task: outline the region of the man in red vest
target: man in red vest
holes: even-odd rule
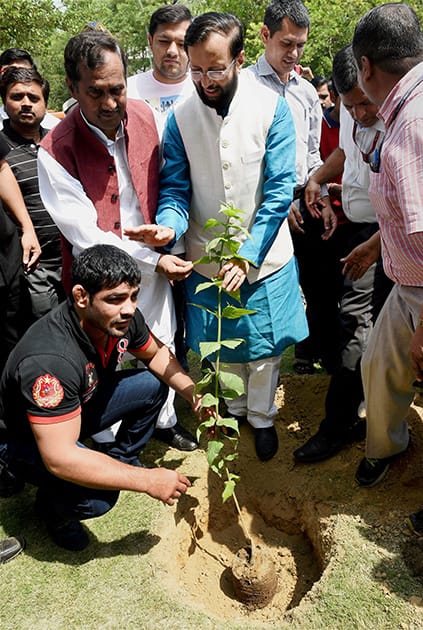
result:
[[[133,243],[123,236],[124,228],[153,221],[157,205],[159,157],[159,141],[153,113],[147,105],[140,101],[126,100],[126,58],[119,45],[108,33],[97,31],[86,31],[70,39],[65,50],[66,81],[71,94],[78,102],[69,115],[43,140],[39,153],[39,176],[40,190],[45,206],[71,248],[64,249],[76,256],[92,244],[105,243],[117,246],[133,256],[141,270],[142,282],[138,305],[153,333],[165,344],[172,347],[175,328],[175,318],[171,291],[168,279],[184,279],[192,271],[192,264],[172,255],[162,255],[143,243]],[[181,450],[193,450],[198,447],[195,438],[178,423],[173,406],[174,391],[170,390],[170,395],[158,419],[156,437]],[[114,446],[109,435],[104,450]],[[63,263],[65,278],[69,263],[65,259]]]

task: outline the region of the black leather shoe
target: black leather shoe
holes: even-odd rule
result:
[[[183,451],[192,451],[198,449],[198,443],[193,435],[178,423],[168,429],[155,429],[154,434],[155,438],[168,444],[174,448]]]
[[[341,438],[331,436],[319,430],[315,435],[310,438],[304,445],[294,451],[293,455],[296,461],[302,463],[312,463],[322,461],[331,457],[338,453],[345,446],[345,441]]]
[[[0,542],[0,563],[5,563],[11,560],[19,554],[25,547],[25,540],[21,537],[17,536],[8,538]]]
[[[255,438],[255,447],[258,458],[262,461],[268,461],[275,455],[278,450],[278,438],[275,427],[273,426],[266,428],[254,428]]]

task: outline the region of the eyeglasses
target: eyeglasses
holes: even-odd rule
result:
[[[198,70],[194,70],[190,69],[190,73],[191,77],[194,82],[199,82],[202,76],[207,76],[207,78],[213,81],[219,81],[224,79],[227,75],[237,59],[233,59],[231,63],[223,70],[209,70],[205,72]]]
[[[358,140],[357,131],[358,126],[356,121],[354,121],[353,132],[353,141],[360,150],[363,161],[368,164],[371,171],[375,173],[380,173],[381,157],[381,153],[384,137],[384,132],[377,130],[373,137],[369,151],[364,151],[363,148]]]

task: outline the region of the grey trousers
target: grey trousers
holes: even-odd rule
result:
[[[372,458],[384,458],[403,452],[407,447],[409,438],[406,418],[409,406],[413,400],[414,392],[412,384],[415,379],[411,366],[409,355],[411,339],[415,331],[423,303],[423,287],[415,287],[395,285],[380,313],[370,337],[361,365],[367,416],[367,431],[366,456]]]

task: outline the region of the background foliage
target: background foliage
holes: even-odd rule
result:
[[[0,51],[13,46],[27,49],[33,55],[40,70],[51,83],[50,108],[61,109],[62,103],[68,96],[64,82],[63,63],[63,49],[68,39],[80,31],[89,22],[102,22],[117,39],[129,54],[129,73],[151,67],[146,34],[150,15],[162,2],[155,0],[63,0],[61,4],[59,0],[3,0],[0,15]],[[351,40],[356,20],[369,9],[381,3],[373,0],[354,0],[350,2],[335,0],[325,3],[320,0],[309,0],[305,2],[310,12],[312,25],[302,64],[311,66],[316,75],[330,74],[332,60],[335,53]],[[262,51],[259,33],[267,0],[185,0],[195,15],[208,10],[226,11],[236,14],[244,23],[246,30],[246,49],[247,63],[253,63]],[[419,0],[413,0],[408,3],[414,8],[423,23],[423,3]]]

